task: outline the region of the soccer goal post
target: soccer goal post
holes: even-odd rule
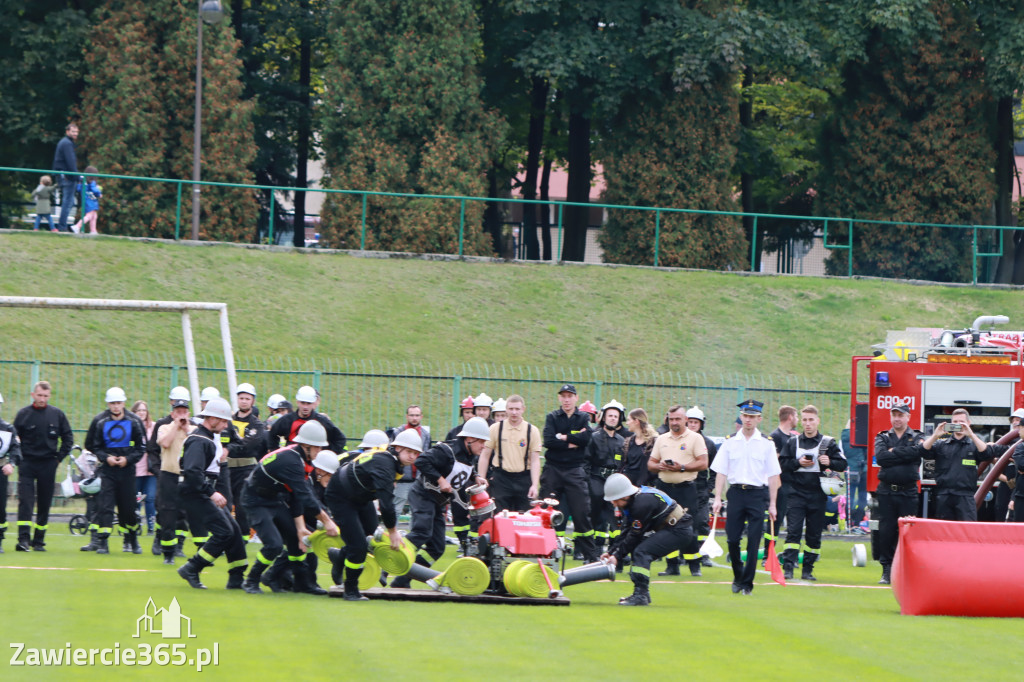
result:
[[[238,409],[236,393],[237,385],[227,307],[227,303],[107,299],[0,296],[0,307],[90,310],[112,310],[154,312],[180,312],[193,414],[198,414],[200,391],[190,313],[194,311],[215,311],[219,313],[220,328],[228,386],[228,399],[234,411]]]

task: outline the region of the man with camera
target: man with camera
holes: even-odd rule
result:
[[[875,458],[880,468],[878,475],[879,482],[875,494],[878,501],[878,535],[876,544],[882,569],[880,584],[891,584],[891,566],[898,543],[898,521],[899,517],[916,515],[918,506],[918,487],[922,435],[908,426],[910,418],[910,407],[905,404],[893,405],[890,412],[892,429],[877,433],[874,444]]]
[[[698,496],[696,482],[698,472],[708,468],[708,453],[705,441],[701,435],[688,429],[686,425],[687,418],[685,406],[675,405],[669,409],[667,418],[669,431],[661,435],[655,440],[648,463],[648,470],[659,475],[656,487],[665,492],[691,515],[696,514],[698,509]],[[692,535],[689,545],[683,548],[682,560],[687,561],[692,576],[701,576],[701,561],[696,536]],[[678,575],[680,560],[670,555],[665,575]]]
[[[991,460],[1006,451],[1006,446],[985,443],[972,431],[968,411],[960,407],[952,413],[950,423],[940,422],[933,433],[922,443],[923,457],[935,460],[936,500],[934,510],[935,518],[956,521],[977,521],[977,508],[973,496],[977,490],[978,462]]]
[[[157,428],[155,441],[159,448],[160,465],[158,476],[157,511],[157,524],[160,540],[160,548],[163,555],[165,564],[173,565],[175,556],[184,557],[182,548],[187,527],[184,514],[179,503],[178,483],[181,472],[180,463],[185,440],[197,427],[190,418],[189,401],[179,393],[179,397],[171,401],[171,412],[166,423]]]

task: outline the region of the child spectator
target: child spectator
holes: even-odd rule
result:
[[[33,230],[38,231],[40,226],[41,219],[45,216],[50,227],[51,231],[57,231],[52,221],[50,200],[55,188],[49,175],[43,175],[40,179],[40,183],[32,194],[35,204],[36,215]]]
[[[88,224],[90,228],[89,234],[98,234],[97,227],[97,221],[99,204],[99,200],[102,195],[102,189],[95,179],[88,176],[84,177],[85,189],[85,199],[83,209],[83,219],[71,226],[72,231],[77,233],[84,229],[84,225]],[[97,173],[99,169],[90,165],[85,169],[86,173]],[[80,183],[75,193],[81,192],[82,187]]]

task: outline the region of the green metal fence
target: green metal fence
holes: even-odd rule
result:
[[[175,240],[182,237],[183,187],[197,184],[204,187],[232,188],[240,190],[270,190],[268,237],[271,244],[274,240],[276,192],[316,192],[331,195],[346,195],[359,198],[361,231],[359,250],[365,250],[368,225],[368,197],[386,197],[415,205],[423,200],[458,203],[459,209],[458,256],[463,255],[466,206],[472,203],[495,204],[507,208],[517,204],[549,206],[552,213],[556,247],[553,252],[553,261],[560,261],[563,241],[563,219],[565,206],[577,206],[603,210],[606,215],[612,211],[640,212],[648,215],[654,232],[651,266],[662,265],[660,254],[660,227],[666,215],[676,214],[725,216],[734,220],[751,219],[754,238],[750,246],[749,270],[757,269],[758,255],[759,221],[783,221],[815,226],[815,235],[807,243],[807,250],[846,252],[845,276],[878,274],[873,272],[854,272],[855,232],[869,226],[884,226],[900,232],[909,228],[934,228],[962,233],[965,229],[970,245],[971,283],[978,283],[994,270],[993,265],[1003,254],[1004,232],[1017,227],[970,224],[949,224],[856,219],[844,217],[824,217],[716,211],[670,207],[658,207],[462,196],[456,195],[412,194],[355,190],[315,189],[202,181],[197,183],[187,179],[172,179],[95,173],[95,177],[172,185],[176,196],[175,221]],[[48,170],[0,166],[0,174],[10,173],[8,181],[22,183],[17,178],[53,172]],[[826,274],[820,258],[805,271],[801,266],[800,274]],[[774,258],[774,254],[764,254],[761,270],[772,272],[764,263]],[[146,223],[146,216],[139,216],[138,220]]]
[[[658,371],[648,372],[594,368],[566,368],[471,364],[427,365],[423,363],[277,357],[236,357],[237,380],[254,384],[258,392],[257,403],[265,414],[266,397],[278,392],[292,400],[298,387],[307,383],[321,391],[321,411],[333,418],[354,445],[366,430],[402,424],[406,405],[419,404],[436,440],[458,421],[458,403],[462,398],[484,392],[496,399],[518,393],[526,399],[526,419],[542,427],[545,414],[558,407],[557,388],[566,381],[576,384],[581,401],[590,400],[599,407],[614,398],[630,409],[643,406],[654,423],[660,423],[667,408],[673,404],[700,405],[708,417],[707,434],[721,436],[733,433],[738,401],[753,397],[766,403],[765,431],[775,428],[775,413],[780,405],[816,404],[822,412],[822,431],[838,436],[849,415],[847,388],[814,386],[791,376],[757,376],[707,372]],[[131,403],[138,399],[147,401],[155,418],[167,412],[167,393],[172,386],[188,383],[183,357],[148,352],[48,349],[6,352],[0,362],[0,391],[6,399],[3,416],[10,421],[18,408],[29,403],[28,394],[34,382],[43,378],[53,385],[52,403],[67,412],[78,441],[83,439],[90,420],[106,407],[102,399],[108,386],[123,386]],[[197,356],[200,385],[226,389],[226,373],[221,356]]]

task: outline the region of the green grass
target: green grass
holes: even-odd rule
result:
[[[668,368],[717,376],[724,373],[803,377],[828,390],[847,385],[850,355],[869,353],[870,345],[884,340],[885,330],[909,327],[966,327],[978,314],[1007,314],[1013,329],[1024,328],[1024,304],[1018,290],[909,285],[898,282],[655,270],[648,268],[559,266],[526,264],[359,258],[344,254],[304,254],[229,247],[139,242],[107,237],[85,238],[19,231],[0,234],[0,294],[17,295],[227,301],[237,355],[340,358],[429,363],[465,362],[661,371]],[[141,349],[181,353],[180,320],[174,315],[5,309],[4,319],[5,357],[24,356],[39,348]],[[219,349],[216,319],[208,314],[194,314],[194,331],[198,348]]]
[[[752,597],[731,594],[727,568],[705,569],[705,577],[662,580],[653,585],[651,608],[619,608],[616,600],[631,591],[628,581],[578,585],[565,590],[573,605],[556,607],[391,602],[347,603],[340,600],[288,594],[249,595],[223,590],[226,575],[221,563],[203,573],[209,591],[193,591],[155,556],[122,554],[117,540],[109,557],[77,552],[83,538],[67,536],[54,521],[47,554],[15,554],[9,540],[0,562],[4,617],[0,623],[4,640],[42,648],[94,648],[161,643],[156,634],[133,640],[137,620],[150,596],[159,608],[177,598],[197,637],[187,642],[188,652],[219,643],[220,665],[203,673],[221,679],[325,679],[454,679],[458,680],[559,678],[569,680],[641,679],[655,674],[674,678],[712,675],[719,679],[791,680],[809,676],[848,680],[1011,679],[1004,665],[988,664],[965,648],[965,642],[1020,641],[1024,628],[1019,620],[901,616],[890,589],[877,587],[878,567],[852,568],[849,541],[826,541],[817,571],[821,584],[777,586],[760,574]],[[42,669],[10,668],[5,660],[3,679],[109,679],[111,673],[130,678],[190,674],[170,667]],[[330,582],[322,569],[321,584]]]

